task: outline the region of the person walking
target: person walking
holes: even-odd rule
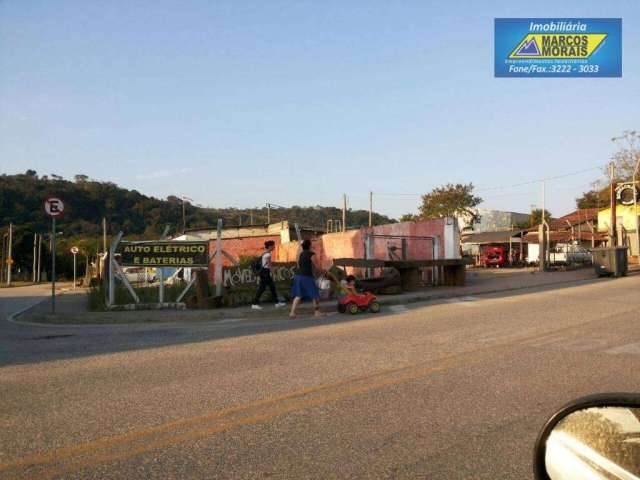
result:
[[[272,258],[272,252],[275,248],[275,242],[271,240],[264,242],[265,249],[260,258],[260,268],[258,274],[259,280],[259,284],[251,309],[260,310],[264,307],[259,306],[260,299],[267,287],[268,287],[275,303],[276,308],[282,307],[286,304],[278,300],[276,288],[271,274]]]
[[[319,317],[324,317],[324,315],[320,310],[319,301],[320,297],[319,292],[314,275],[314,269],[319,272],[323,272],[313,260],[315,254],[311,249],[311,241],[307,239],[302,242],[302,251],[299,255],[297,273],[294,275],[292,293],[293,300],[289,318],[295,318],[298,305],[304,300],[312,300],[315,308],[314,316]]]

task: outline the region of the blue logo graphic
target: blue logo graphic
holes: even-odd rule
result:
[[[494,22],[494,77],[622,77],[622,18],[496,18]]]
[[[530,56],[540,56],[540,51],[536,42],[535,38],[532,38],[527,41],[523,43],[521,47],[516,51],[515,56],[519,56],[523,57]]]

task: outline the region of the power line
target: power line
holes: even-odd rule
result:
[[[550,181],[577,175],[595,170],[602,169],[604,165],[599,165],[564,174],[542,178],[518,183],[507,185],[480,188],[474,189],[475,192],[479,192],[495,190],[501,190],[535,184],[544,181]],[[420,197],[424,195],[423,193],[392,193],[374,192],[375,195],[379,197]]]

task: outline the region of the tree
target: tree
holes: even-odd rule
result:
[[[604,187],[606,188],[600,189],[595,188],[583,193],[581,197],[576,198],[576,206],[578,209],[597,208],[601,208],[605,207],[609,205],[609,187]]]
[[[475,218],[476,213],[473,209],[479,205],[483,201],[480,197],[473,195],[474,184],[470,183],[468,184],[447,184],[443,186],[435,188],[429,193],[422,196],[422,204],[419,208],[419,218],[423,219],[465,215]]]
[[[420,219],[419,218],[417,215],[411,214],[405,214],[400,217],[400,222],[414,222]]]
[[[28,169],[25,173],[26,176],[37,178],[37,173],[36,171],[32,169]]]
[[[618,145],[619,149],[612,157],[615,167],[616,177],[621,181],[628,181],[632,180],[633,172],[638,161],[640,161],[640,132],[634,131],[624,131],[621,136],[612,138],[612,141]],[[608,166],[605,173],[608,175]]]
[[[529,227],[533,227],[541,223],[542,215],[542,209],[533,209],[529,216]],[[552,219],[551,213],[547,210],[545,210],[545,219],[548,224]]]
[[[89,179],[90,178],[86,175],[82,174],[76,174],[74,177],[74,181],[77,183],[86,183]]]

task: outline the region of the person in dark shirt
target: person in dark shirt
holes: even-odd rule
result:
[[[313,258],[315,254],[311,249],[311,241],[307,239],[302,242],[302,251],[299,255],[297,273],[294,275],[292,293],[293,300],[290,315],[293,319],[296,315],[296,310],[299,304],[304,300],[312,300],[315,307],[315,317],[321,317],[325,316],[320,312],[319,303],[320,296],[314,275],[314,269],[321,272],[321,269],[316,266]]]
[[[265,242],[265,250],[261,256],[261,268],[258,275],[259,279],[259,286],[256,292],[252,305],[252,309],[259,310],[263,308],[259,305],[260,299],[267,287],[269,288],[276,308],[285,306],[285,303],[281,302],[278,298],[274,281],[271,274],[272,260],[272,253],[275,248],[275,242],[271,240]]]

